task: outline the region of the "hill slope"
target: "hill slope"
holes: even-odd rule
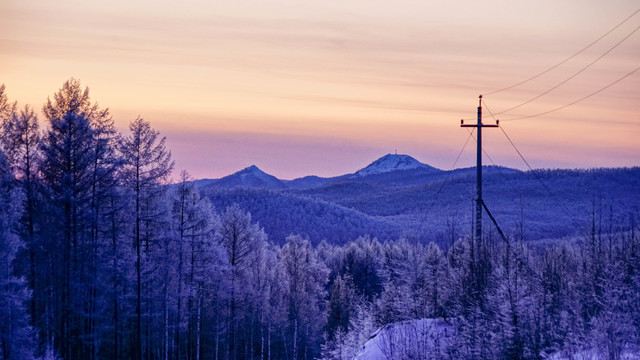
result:
[[[354,240],[361,235],[370,235],[385,240],[402,236],[423,241],[445,242],[469,234],[473,217],[476,180],[476,168],[457,169],[449,172],[436,169],[405,155],[386,155],[359,171],[334,178],[307,177],[284,182],[253,166],[221,179],[200,181],[200,186],[219,210],[235,202],[253,213],[270,236],[280,243],[290,232],[307,236],[316,243],[324,239],[334,243],[342,243]],[[589,170],[540,170],[524,172],[500,167],[485,167],[483,181],[484,201],[504,232],[511,235],[518,234],[528,240],[552,239],[587,234],[594,213],[599,222],[611,218],[621,225],[628,217],[628,213],[640,207],[640,168],[595,169]],[[485,231],[496,232],[485,214]]]

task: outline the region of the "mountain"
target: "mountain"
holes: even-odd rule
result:
[[[312,189],[349,182],[364,183],[379,183],[391,186],[403,186],[428,183],[443,178],[448,173],[418,161],[409,155],[387,154],[364,168],[352,173],[334,177],[307,176],[291,180],[282,180],[264,172],[254,165],[220,179],[203,179],[197,181],[200,187],[211,187],[226,188],[241,187],[264,188],[275,190],[288,189],[299,190]]]
[[[428,172],[421,177],[415,174],[425,170],[421,167],[367,176],[360,179],[338,178],[315,187],[299,188],[260,189],[249,187],[226,189],[219,186],[201,187],[204,194],[210,198],[217,209],[222,210],[232,203],[237,203],[255,215],[270,236],[280,243],[289,233],[304,234],[315,244],[324,239],[330,242],[340,244],[357,239],[362,234],[385,240],[403,237],[424,242],[435,241],[448,246],[451,241],[467,234],[472,225],[476,182],[475,168]],[[555,241],[561,238],[581,236],[588,232],[594,212],[601,219],[616,219],[617,223],[628,221],[629,210],[640,207],[640,167],[611,169],[571,170],[538,170],[525,172],[497,167],[483,169],[484,201],[503,230],[509,235],[518,234],[528,241]],[[485,231],[495,234],[496,230],[485,215]],[[394,174],[405,174],[385,182],[380,179]],[[398,180],[405,177],[410,180],[406,185],[399,185]],[[320,180],[312,177],[311,182]]]
[[[397,171],[415,170],[416,169],[429,170],[438,171],[438,170],[428,165],[422,163],[408,155],[388,154],[378,159],[366,167],[356,172],[354,175],[362,177],[387,173]]]
[[[222,188],[247,187],[257,188],[278,189],[282,189],[287,188],[285,184],[274,176],[261,171],[257,166],[253,165],[244,169],[215,181],[210,182],[211,185]]]
[[[328,178],[309,176],[293,180],[280,180],[252,166],[220,179],[197,180],[204,195],[209,197],[217,209],[222,210],[232,203],[237,203],[256,216],[271,238],[281,243],[289,233],[305,235],[314,243],[324,240],[334,243],[343,243],[357,239],[362,234],[386,240],[404,237],[425,242],[433,241],[450,243],[454,239],[466,235],[472,224],[476,186],[476,171],[475,167],[444,171],[420,162],[408,155],[387,154],[369,165],[353,173]],[[544,170],[524,171],[494,166],[483,167],[483,199],[504,232],[510,235],[516,234],[530,241],[555,241],[560,238],[583,236],[593,221],[594,211],[600,219],[609,218],[622,222],[627,221],[629,210],[640,207],[640,167],[628,168],[577,170]],[[486,215],[485,231],[496,233]]]

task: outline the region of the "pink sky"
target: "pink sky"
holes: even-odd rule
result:
[[[166,136],[179,170],[186,169],[197,178],[223,176],[253,164],[283,179],[313,174],[331,176],[354,171],[386,153],[397,151],[439,168],[449,169],[469,134],[458,126],[460,118],[474,118],[478,95],[516,83],[549,68],[598,38],[639,8],[637,0],[587,1],[583,0],[522,2],[518,1],[318,1],[145,1],[5,0],[0,3],[0,82],[6,85],[9,98],[38,108],[71,76],[90,87],[93,100],[110,109],[119,128],[123,129],[139,114]],[[640,71],[586,101],[542,117],[501,123],[533,167],[640,166]],[[568,103],[596,91],[640,66],[640,30],[574,79],[545,96],[499,118],[503,119],[540,113]],[[584,53],[542,77],[511,90],[484,97],[487,105],[496,113],[540,94],[585,66],[640,26],[640,12]],[[486,150],[497,164],[525,168],[499,129],[486,131]],[[473,166],[473,147],[469,145],[458,166]]]

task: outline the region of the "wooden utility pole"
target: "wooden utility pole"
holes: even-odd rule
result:
[[[480,241],[482,234],[482,211],[483,207],[482,192],[482,128],[485,127],[495,128],[499,126],[498,121],[494,124],[482,124],[482,95],[479,95],[479,104],[477,110],[477,124],[464,124],[464,120],[461,120],[461,127],[473,127],[477,128],[477,188],[476,209],[475,232],[475,238],[476,242]]]

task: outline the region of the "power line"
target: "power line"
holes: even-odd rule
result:
[[[533,171],[532,167],[530,165],[519,150],[511,139],[507,134],[503,128],[504,127],[500,127],[503,133],[506,137],[510,143],[514,148],[518,154],[530,170]],[[548,188],[546,185],[547,184],[542,184],[546,187],[545,188],[549,189]]]
[[[493,165],[498,172],[502,177],[509,185],[512,189],[513,190],[518,193],[521,194],[521,192],[515,187],[511,181],[502,170],[500,166],[496,164],[496,163],[484,148],[482,150],[483,153],[489,160]],[[472,135],[473,139],[477,142],[477,139]],[[467,131],[471,131],[469,130],[467,129]]]
[[[471,129],[473,130],[469,131],[469,136],[465,142],[462,148],[452,166],[447,175],[445,179],[441,185],[436,195],[438,195],[441,191],[444,186],[444,185],[448,180],[450,176],[451,173],[455,167],[466,147],[469,141],[473,136],[473,131],[474,133],[475,129]]]
[[[541,184],[558,207],[562,207],[566,213],[570,217],[574,224],[577,226],[581,223],[575,218],[575,215],[563,202],[559,201],[553,193],[550,188],[542,179],[539,175],[538,171],[534,170],[531,166],[505,131],[503,126],[500,126],[500,128],[507,139],[512,146],[515,150],[539,183]]]
[[[634,30],[597,58],[588,64],[566,79],[554,86],[540,94],[524,102],[512,107],[502,111],[495,113],[498,115],[514,110],[523,106],[531,102],[536,100],[554,90],[571,80],[583,72],[612,51],[613,50],[637,31],[640,29],[640,25],[634,29]]]
[[[456,165],[467,146],[467,145],[472,137],[473,129],[470,133],[461,149],[442,183],[440,185],[437,191],[431,194],[431,200],[424,213],[422,217],[422,221],[419,223],[421,224],[417,235],[419,236],[422,231],[424,230],[426,221],[430,214],[435,203],[437,197],[442,191],[445,185],[448,181]],[[433,189],[435,190],[435,186]]]
[[[496,121],[498,121],[494,115],[491,111],[486,102],[486,98],[484,104],[492,118]]]
[[[508,90],[512,89],[537,78],[547,73],[574,58],[601,40],[619,27],[626,22],[640,11],[640,9],[638,9],[621,22],[619,23],[603,35],[577,52],[562,61],[543,71],[529,78],[517,83],[507,87],[497,90],[490,92],[484,94],[489,95],[494,94]]]
[[[511,182],[507,176],[503,173],[501,169],[493,160],[489,155],[485,149],[483,148],[482,150],[485,155],[491,162],[496,168],[500,174],[507,182],[515,192],[521,194],[521,193]],[[485,108],[486,108],[493,119],[497,122],[499,122],[498,121],[493,114],[487,104],[486,99],[485,100],[483,104]],[[474,136],[474,140],[476,140]]]
[[[580,226],[581,222],[576,218],[574,213],[568,209],[568,207],[562,202],[558,200],[551,190],[551,189],[541,177],[539,171],[534,170],[515,144],[504,129],[504,125],[499,127],[511,145],[526,165],[530,172],[546,191],[555,203],[558,208],[562,208],[576,227]],[[507,177],[498,168],[499,172],[503,177],[509,183],[513,190],[521,194],[521,192],[516,189],[514,185],[509,182]],[[498,121],[488,106],[485,99],[484,106],[494,120]],[[496,164],[483,148],[483,152],[495,166]],[[624,77],[607,86],[608,87],[623,79]],[[640,69],[640,67],[627,75],[628,76]],[[604,90],[604,88],[598,91]],[[488,209],[484,208],[488,211]]]
[[[629,73],[592,93],[567,104],[547,111],[531,115],[513,118],[501,120],[502,121],[512,121],[532,118],[542,116],[568,107],[585,100],[609,88],[637,72],[640,68],[639,66]]]

